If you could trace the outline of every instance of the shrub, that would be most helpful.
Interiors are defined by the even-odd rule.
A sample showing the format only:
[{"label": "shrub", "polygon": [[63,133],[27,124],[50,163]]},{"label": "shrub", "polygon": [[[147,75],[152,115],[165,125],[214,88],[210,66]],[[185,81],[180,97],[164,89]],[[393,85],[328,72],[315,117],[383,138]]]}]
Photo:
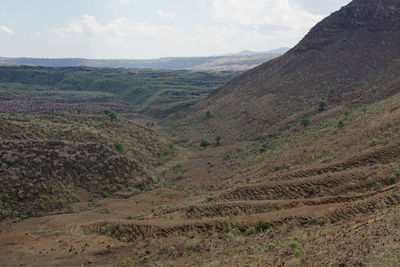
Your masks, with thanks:
[{"label": "shrub", "polygon": [[133,267],[134,265],[134,264],[131,258],[127,258],[126,260],[122,261],[120,265],[122,266],[120,267]]},{"label": "shrub", "polygon": [[123,144],[116,142],[113,144],[115,149],[120,152],[123,151]]},{"label": "shrub", "polygon": [[130,220],[134,219],[135,217],[131,214],[129,214],[125,216],[125,219]]},{"label": "shrub", "polygon": [[138,255],[140,261],[142,262],[146,262],[150,259],[150,255],[147,253],[141,253],[140,255],[139,253],[139,257]]},{"label": "shrub", "polygon": [[264,142],[261,146],[259,150],[261,153],[266,151],[267,149],[267,148],[271,146],[271,141],[268,141]]},{"label": "shrub", "polygon": [[315,218],[311,218],[308,220],[308,224],[311,225],[321,225],[323,224],[323,220],[322,219],[318,217],[313,217]]},{"label": "shrub", "polygon": [[338,128],[344,128],[345,124],[343,120],[340,120],[337,125]]},{"label": "shrub", "polygon": [[108,110],[104,110],[103,113],[107,116],[112,120],[118,119],[117,118],[116,112],[115,114],[113,111]]},{"label": "shrub", "polygon": [[170,150],[173,150],[174,148],[174,144],[173,143],[169,143],[168,146]]},{"label": "shrub", "polygon": [[392,185],[397,183],[398,182],[398,178],[394,175],[391,175],[388,179],[389,184],[391,184]]},{"label": "shrub", "polygon": [[205,116],[207,119],[211,118],[213,116],[211,111],[206,111]]},{"label": "shrub", "polygon": [[210,144],[210,142],[206,140],[202,140],[200,144],[200,146],[204,148],[205,150]]},{"label": "shrub", "polygon": [[147,123],[145,124],[148,129],[150,129],[155,126],[155,123],[151,121],[147,121],[149,122],[145,122]]},{"label": "shrub", "polygon": [[246,229],[245,234],[248,235],[252,235],[257,233],[257,231],[255,227],[248,227],[250,228]]},{"label": "shrub", "polygon": [[382,188],[382,184],[378,182],[378,184],[377,182],[374,188],[376,190],[381,190]]},{"label": "shrub", "polygon": [[319,111],[321,112],[325,110],[327,104],[325,103],[327,102],[321,101],[320,100],[319,107]]},{"label": "shrub", "polygon": [[296,240],[292,240],[294,241],[291,241],[289,245],[291,249],[295,250],[296,249],[298,248],[298,242]]},{"label": "shrub", "polygon": [[270,228],[270,225],[263,220],[261,218],[259,221],[258,219],[256,226],[255,225],[256,232],[261,233],[259,232],[264,232]]},{"label": "shrub", "polygon": [[269,243],[268,245],[268,249],[271,250],[275,249],[277,245],[274,243]]},{"label": "shrub", "polygon": [[108,208],[104,207],[102,209],[101,207],[98,211],[98,213],[103,214],[110,214],[111,212],[112,211]]},{"label": "shrub", "polygon": [[222,137],[221,136],[217,136],[215,137],[216,145],[216,146],[220,146],[220,144]]},{"label": "shrub", "polygon": [[310,119],[306,118],[302,119],[300,123],[302,124],[300,125],[303,125],[306,129],[307,127],[310,123]]}]

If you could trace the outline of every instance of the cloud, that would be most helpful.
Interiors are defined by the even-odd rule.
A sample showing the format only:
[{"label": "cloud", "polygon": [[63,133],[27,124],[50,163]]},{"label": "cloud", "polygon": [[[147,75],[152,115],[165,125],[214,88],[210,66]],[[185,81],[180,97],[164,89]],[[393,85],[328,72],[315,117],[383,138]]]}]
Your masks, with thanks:
[{"label": "cloud", "polygon": [[284,27],[289,30],[296,31],[303,33],[323,18],[323,16],[313,14],[298,8],[289,2],[289,0],[211,0],[214,10],[214,15],[216,19],[222,22],[237,25],[255,26],[269,25],[279,27]]},{"label": "cloud", "polygon": [[101,57],[108,58],[112,57],[125,58],[131,57],[144,58],[173,54],[179,47],[186,46],[190,46],[191,39],[186,36],[184,32],[172,26],[152,24],[143,22],[135,22],[125,18],[117,18],[105,24],[100,24],[97,20],[95,16],[87,15],[83,15],[82,17],[69,23],[64,27],[52,29],[45,33],[36,34],[37,39],[45,40],[49,43],[60,48],[63,53],[69,53],[64,56]]},{"label": "cloud", "polygon": [[[37,35],[39,40],[44,40],[58,50],[61,56],[69,57],[74,56],[104,58],[152,58],[166,56],[204,56],[237,52],[245,49],[259,51],[271,49],[278,47],[295,45],[309,30],[313,26],[322,19],[324,15],[316,15],[287,0],[199,0],[214,19],[211,23],[192,25],[188,27],[175,26],[136,21],[125,18],[116,18],[106,23],[99,23],[95,16],[85,15],[78,19],[69,22],[66,26],[54,29],[50,29],[45,33]],[[163,18],[173,18],[175,14],[161,10],[155,12]]]},{"label": "cloud", "polygon": [[174,13],[161,10],[157,10],[156,12],[158,16],[159,16],[166,19],[171,19],[175,17],[175,14]]},{"label": "cloud", "polygon": [[9,36],[14,34],[15,32],[11,29],[6,26],[4,26],[0,25],[0,36]]}]

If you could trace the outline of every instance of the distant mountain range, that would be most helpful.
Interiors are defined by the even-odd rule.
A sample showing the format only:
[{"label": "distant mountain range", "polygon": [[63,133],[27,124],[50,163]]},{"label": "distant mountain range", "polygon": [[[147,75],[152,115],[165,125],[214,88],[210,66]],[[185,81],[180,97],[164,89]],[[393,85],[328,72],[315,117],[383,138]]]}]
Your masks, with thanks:
[{"label": "distant mountain range", "polygon": [[204,57],[174,57],[155,59],[137,60],[139,59],[96,59],[74,58],[18,58],[0,57],[0,64],[23,65],[32,65],[50,67],[75,67],[79,66],[94,67],[127,68],[146,68],[157,69],[180,70],[203,70],[207,71],[212,70],[218,71],[231,70],[239,71],[243,70],[247,70],[279,56],[286,52],[289,48],[281,48],[263,52],[243,51],[235,54],[218,56]]},{"label": "distant mountain range", "polygon": [[280,48],[264,51],[256,51],[244,50],[240,52],[230,54],[226,54],[222,56],[249,56],[253,55],[272,54],[283,54],[290,50],[290,47],[280,47]]}]

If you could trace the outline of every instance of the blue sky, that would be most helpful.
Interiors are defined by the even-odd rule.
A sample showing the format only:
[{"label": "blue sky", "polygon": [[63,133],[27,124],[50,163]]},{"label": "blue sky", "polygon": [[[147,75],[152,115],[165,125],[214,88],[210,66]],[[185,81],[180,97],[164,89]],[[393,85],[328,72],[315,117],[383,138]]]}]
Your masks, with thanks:
[{"label": "blue sky", "polygon": [[98,58],[154,58],[172,56],[205,56],[237,52],[245,49],[260,51],[286,46],[293,46],[306,34],[313,25],[342,6],[348,4],[351,0],[182,0],[0,0],[0,56],[9,57],[75,57]]}]

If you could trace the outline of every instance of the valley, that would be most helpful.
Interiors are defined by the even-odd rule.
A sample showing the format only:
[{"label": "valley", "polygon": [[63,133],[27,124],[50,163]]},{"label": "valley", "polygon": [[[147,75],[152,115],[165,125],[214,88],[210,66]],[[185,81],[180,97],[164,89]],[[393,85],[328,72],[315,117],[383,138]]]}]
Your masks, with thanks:
[{"label": "valley", "polygon": [[0,66],[0,266],[237,266],[244,267],[267,266],[398,266],[400,261],[400,83],[399,77],[400,3],[395,0],[355,0],[316,25],[297,46],[286,53],[246,72],[229,71],[129,69],[75,67]]}]

